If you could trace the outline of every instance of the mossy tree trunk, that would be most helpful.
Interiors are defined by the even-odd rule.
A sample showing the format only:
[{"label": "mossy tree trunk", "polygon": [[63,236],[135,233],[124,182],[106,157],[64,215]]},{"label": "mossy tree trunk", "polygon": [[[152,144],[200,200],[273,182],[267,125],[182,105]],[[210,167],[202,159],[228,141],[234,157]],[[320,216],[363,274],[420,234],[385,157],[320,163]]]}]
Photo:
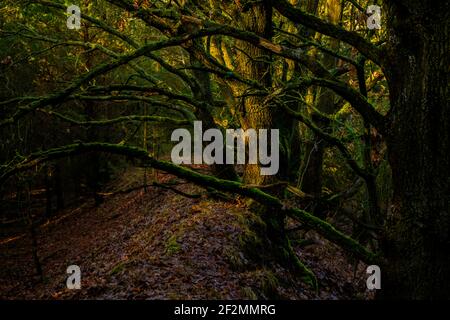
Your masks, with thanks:
[{"label": "mossy tree trunk", "polygon": [[[245,41],[239,41],[235,42],[238,50],[236,62],[236,72],[247,78],[256,81],[265,87],[270,88],[272,83],[271,74],[271,58],[267,52]],[[244,97],[240,98],[239,120],[243,129],[270,129],[274,128],[274,122],[273,111],[264,105],[264,97],[248,94],[248,88],[244,85],[234,85],[235,96],[247,95]],[[238,4],[236,10],[237,23],[241,29],[251,31],[265,38],[270,39],[272,34],[272,8],[266,1],[251,3],[248,8],[243,8]],[[259,165],[247,164],[244,170],[244,181],[249,184],[253,184],[257,185],[270,183],[274,181],[274,176],[261,176]]]},{"label": "mossy tree trunk", "polygon": [[387,142],[390,164],[392,169],[394,192],[392,211],[388,218],[384,251],[388,261],[382,269],[385,284],[380,293],[386,298],[446,299],[450,297],[449,285],[450,281],[450,207],[450,106],[449,101],[450,87],[450,10],[448,1],[411,1],[407,4],[397,1],[388,1],[384,9],[388,17],[388,34],[390,38],[386,60],[389,64],[386,69],[390,92],[391,110],[388,115]]},{"label": "mossy tree trunk", "polygon": [[[241,99],[240,122],[243,129],[280,129],[280,169],[277,174],[271,176],[260,175],[260,164],[245,164],[243,183],[255,185],[267,185],[273,183],[278,179],[288,180],[289,172],[288,154],[294,121],[290,118],[264,103],[265,96],[248,94],[247,88],[243,85],[234,87],[236,96],[243,95]],[[303,265],[296,255],[291,246],[285,231],[285,213],[279,208],[265,206],[254,202],[251,208],[260,215],[266,226],[265,235],[271,241],[272,245],[268,250],[277,260],[294,270],[307,282],[316,287],[316,281],[312,272]],[[269,89],[272,85],[272,56],[265,51],[245,41],[237,40],[236,45],[238,50],[236,72],[248,79],[253,80]],[[273,31],[272,20],[273,9],[268,0],[249,4],[248,8],[236,8],[244,10],[237,15],[239,27],[243,30],[249,30],[267,39],[271,39]],[[280,187],[266,191],[283,199],[284,189]],[[268,148],[272,147],[269,142]]]}]

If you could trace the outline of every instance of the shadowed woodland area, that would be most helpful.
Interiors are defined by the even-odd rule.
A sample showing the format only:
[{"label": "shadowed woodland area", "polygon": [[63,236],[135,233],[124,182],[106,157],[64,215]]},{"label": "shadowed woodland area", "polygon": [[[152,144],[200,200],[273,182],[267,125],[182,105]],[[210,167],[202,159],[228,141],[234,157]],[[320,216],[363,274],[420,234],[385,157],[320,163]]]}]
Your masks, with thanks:
[{"label": "shadowed woodland area", "polygon": [[[0,298],[8,299],[448,299],[450,279],[450,198],[450,1],[356,0],[206,0],[95,0],[89,1],[1,0],[0,9]],[[180,127],[193,131],[194,121],[202,121],[203,130],[218,128],[223,134],[228,129],[279,129],[279,171],[274,175],[260,175],[262,164],[175,164],[171,159],[171,133]],[[371,291],[366,288],[366,266],[381,266],[382,290]],[[67,266],[78,265],[82,271],[82,290],[66,289]],[[81,28],[69,29],[67,8],[73,4],[81,8]],[[374,14],[366,12],[369,5],[380,5],[380,29],[369,28]]]}]

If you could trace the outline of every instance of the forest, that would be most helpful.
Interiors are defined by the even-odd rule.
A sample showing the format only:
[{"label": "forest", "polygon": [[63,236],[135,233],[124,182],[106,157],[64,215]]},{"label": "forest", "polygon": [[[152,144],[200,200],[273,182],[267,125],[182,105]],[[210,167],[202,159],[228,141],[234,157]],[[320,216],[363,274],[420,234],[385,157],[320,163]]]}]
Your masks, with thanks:
[{"label": "forest", "polygon": [[268,300],[448,300],[450,296],[450,1],[442,0],[0,0],[0,299],[5,300],[27,299],[62,300],[71,299]]}]

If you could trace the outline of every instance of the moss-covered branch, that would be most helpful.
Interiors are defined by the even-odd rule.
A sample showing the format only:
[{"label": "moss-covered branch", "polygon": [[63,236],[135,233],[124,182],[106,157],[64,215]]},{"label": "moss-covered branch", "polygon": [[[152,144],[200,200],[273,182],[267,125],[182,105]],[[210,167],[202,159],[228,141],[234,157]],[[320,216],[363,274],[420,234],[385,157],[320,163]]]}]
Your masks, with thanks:
[{"label": "moss-covered branch", "polygon": [[311,14],[307,13],[300,9],[293,6],[285,0],[274,0],[270,2],[281,14],[293,22],[301,24],[318,32],[345,42],[353,46],[369,59],[379,65],[383,65],[383,51],[371,43],[355,32],[348,31],[337,25],[325,21]]},{"label": "moss-covered branch", "polygon": [[[129,85],[114,84],[107,86],[92,86],[87,89],[88,92],[97,93],[126,92],[124,91],[135,92],[143,92],[147,94],[157,94],[168,98],[174,100],[179,100],[187,103],[193,106],[198,107],[202,107],[202,102],[196,100],[192,97],[188,95],[176,92],[175,92],[169,88],[163,88],[162,85],[143,86],[139,85]],[[223,101],[215,101],[215,104],[223,106]]]},{"label": "moss-covered branch", "polygon": [[349,102],[354,109],[369,123],[373,125],[380,132],[384,133],[386,129],[385,124],[385,117],[375,109],[373,105],[368,102],[367,98],[360,93],[356,90],[341,82],[330,79],[311,78],[311,82],[314,84],[325,87],[329,88]]},{"label": "moss-covered branch", "polygon": [[[81,17],[102,29],[108,33],[117,37],[130,44],[134,47],[139,47],[136,41],[131,38],[124,33],[117,30],[113,28],[105,22],[90,16],[82,12]],[[40,0],[34,0],[33,3],[62,10],[63,13],[67,10],[67,5],[63,4],[56,3],[52,1]]]},{"label": "moss-covered branch", "polygon": [[337,244],[363,261],[367,263],[374,263],[378,261],[379,257],[351,238],[336,229],[328,223],[303,210],[295,208],[285,208],[281,200],[257,188],[249,188],[239,182],[221,179],[211,176],[202,174],[181,166],[176,165],[172,163],[158,160],[150,156],[148,152],[142,149],[136,147],[96,142],[90,143],[82,143],[69,145],[32,154],[20,162],[8,168],[4,169],[0,172],[0,183],[4,182],[7,178],[21,171],[25,170],[43,162],[93,151],[105,152],[137,158],[142,160],[155,169],[161,170],[192,182],[204,187],[211,187],[221,191],[233,193],[248,197],[276,211],[283,211],[289,216],[299,221],[308,227],[316,231],[327,239]]},{"label": "moss-covered branch", "polygon": [[306,37],[293,33],[287,31],[279,28],[275,28],[278,32],[282,33],[297,39],[301,41],[301,44],[296,47],[302,48],[305,47],[309,47],[311,46],[316,48],[325,53],[343,61],[351,64],[355,66],[358,65],[356,61],[331,49],[320,43],[312,40]]},{"label": "moss-covered branch", "polygon": [[101,120],[83,121],[77,120],[69,117],[57,112],[39,109],[38,111],[40,111],[50,115],[53,115],[58,118],[64,121],[75,125],[84,126],[107,126],[119,123],[126,122],[157,122],[170,124],[179,126],[191,124],[192,122],[188,120],[177,119],[169,118],[170,117],[154,116],[131,115],[119,117],[112,119]]},{"label": "moss-covered branch", "polygon": [[274,43],[251,32],[235,28],[231,26],[218,24],[210,21],[205,21],[189,16],[181,16],[182,21],[187,24],[194,24],[203,27],[206,33],[211,35],[216,34],[220,34],[230,36],[240,40],[246,41],[257,47],[268,51],[274,54],[296,61],[305,66],[314,74],[315,78],[309,79],[302,79],[301,82],[303,84],[307,83],[327,87],[351,103],[352,106],[370,123],[375,126],[378,130],[383,131],[384,121],[384,117],[379,113],[375,109],[367,100],[366,98],[347,84],[339,80],[319,62],[311,56],[304,54],[304,51],[300,49],[294,49],[278,44]]},{"label": "moss-covered branch", "polygon": [[364,179],[366,179],[369,177],[369,173],[363,168],[359,166],[355,159],[354,160],[350,153],[341,140],[325,132],[314,124],[311,120],[304,116],[302,113],[294,111],[284,104],[279,103],[289,115],[292,116],[303,123],[309,128],[316,134],[330,144],[334,146],[339,150],[349,166],[355,173]]},{"label": "moss-covered branch", "polygon": [[345,100],[349,102],[354,109],[364,118],[364,120],[373,125],[379,132],[384,133],[386,129],[385,124],[385,117],[375,109],[373,105],[369,103],[366,97],[348,85],[336,79],[327,70],[320,73],[322,73],[324,77],[319,78],[315,77],[295,79],[288,83],[281,89],[279,89],[279,93],[286,92],[290,90],[294,90],[302,86],[306,86],[315,85],[327,88],[333,91]]},{"label": "moss-covered branch", "polygon": [[[132,54],[118,57],[114,63],[101,65],[92,72],[93,77],[113,69],[122,64],[128,63],[135,58],[144,55],[156,61],[170,72],[176,74],[192,87],[190,88],[195,91],[199,89],[198,84],[195,79],[182,71],[175,68],[166,62],[161,58],[151,52],[164,47],[175,45],[181,45],[187,41],[194,38],[203,36],[220,34],[230,36],[251,43],[256,46],[278,55],[297,61],[307,67],[317,78],[312,80],[316,85],[328,87],[349,101],[356,110],[370,123],[383,133],[384,118],[373,107],[370,103],[355,90],[346,84],[338,80],[317,61],[308,55],[304,54],[302,50],[289,48],[280,44],[276,44],[253,33],[245,30],[240,30],[231,26],[218,24],[210,21],[205,21],[189,16],[181,15],[178,17],[184,24],[193,24],[203,27],[197,31],[180,36],[173,36],[168,39],[141,47]],[[7,123],[12,123],[18,118],[22,116],[25,110],[43,106],[43,104],[49,104],[62,95],[73,92],[82,84],[92,79],[89,73],[73,82],[71,86],[59,94],[31,104],[30,107],[20,111],[11,118],[0,123],[0,127]],[[137,44],[129,37],[121,37],[131,45],[135,47]],[[127,10],[130,10],[129,4],[119,1],[114,1],[116,5],[125,6]],[[47,5],[47,1],[38,1]],[[116,34],[114,29],[109,31]]]},{"label": "moss-covered branch", "polygon": [[189,34],[185,34],[180,36],[147,44],[139,48],[128,54],[122,55],[110,61],[98,65],[90,71],[80,76],[76,79],[67,87],[61,91],[44,97],[37,101],[32,102],[26,107],[20,109],[9,118],[0,122],[0,128],[10,124],[12,124],[25,115],[32,111],[45,106],[59,103],[79,89],[83,84],[87,83],[97,77],[130,62],[139,57],[149,54],[150,52],[173,46],[176,46],[193,39],[204,36],[212,32],[214,33],[214,30],[201,30],[201,31]]}]

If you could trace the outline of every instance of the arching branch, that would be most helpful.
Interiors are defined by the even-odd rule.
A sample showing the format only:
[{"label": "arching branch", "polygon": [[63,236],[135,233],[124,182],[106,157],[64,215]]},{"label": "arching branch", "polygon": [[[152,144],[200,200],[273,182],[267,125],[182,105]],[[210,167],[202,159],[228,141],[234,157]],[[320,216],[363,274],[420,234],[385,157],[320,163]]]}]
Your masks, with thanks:
[{"label": "arching branch", "polygon": [[281,200],[257,188],[249,188],[239,182],[221,179],[211,176],[202,174],[189,169],[169,162],[158,160],[149,155],[148,151],[136,147],[96,142],[82,143],[69,145],[32,154],[19,163],[0,171],[0,183],[2,183],[9,177],[21,171],[25,170],[43,162],[93,151],[106,152],[140,159],[153,168],[164,171],[204,187],[211,187],[224,192],[228,192],[238,194],[252,199],[274,210],[274,214],[278,211],[283,211],[289,216],[301,222],[307,227],[316,231],[327,239],[335,243],[350,252],[363,261],[367,263],[374,263],[379,261],[380,257],[370,251],[353,239],[339,231],[328,223],[303,210],[295,208],[286,208],[283,204]]}]

